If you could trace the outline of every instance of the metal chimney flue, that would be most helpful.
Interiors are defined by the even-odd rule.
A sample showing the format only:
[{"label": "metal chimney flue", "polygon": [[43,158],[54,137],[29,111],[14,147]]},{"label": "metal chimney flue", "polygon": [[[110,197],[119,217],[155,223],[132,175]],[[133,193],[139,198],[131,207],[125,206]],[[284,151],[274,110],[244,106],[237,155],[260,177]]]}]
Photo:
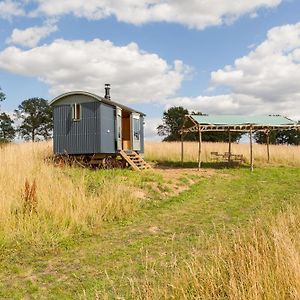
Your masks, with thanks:
[{"label": "metal chimney flue", "polygon": [[105,84],[105,94],[104,98],[108,100],[112,99],[111,98],[110,93],[110,84]]}]

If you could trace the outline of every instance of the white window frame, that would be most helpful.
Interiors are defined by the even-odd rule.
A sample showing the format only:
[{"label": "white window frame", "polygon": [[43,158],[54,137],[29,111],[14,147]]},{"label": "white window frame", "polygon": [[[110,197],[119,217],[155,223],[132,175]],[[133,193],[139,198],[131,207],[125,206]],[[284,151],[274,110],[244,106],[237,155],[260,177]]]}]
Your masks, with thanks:
[{"label": "white window frame", "polygon": [[[73,103],[75,104],[72,104],[72,120],[75,121],[80,121],[81,119],[82,113],[82,109],[81,104],[77,103]],[[77,118],[78,113],[77,110],[79,106],[79,118]]]}]

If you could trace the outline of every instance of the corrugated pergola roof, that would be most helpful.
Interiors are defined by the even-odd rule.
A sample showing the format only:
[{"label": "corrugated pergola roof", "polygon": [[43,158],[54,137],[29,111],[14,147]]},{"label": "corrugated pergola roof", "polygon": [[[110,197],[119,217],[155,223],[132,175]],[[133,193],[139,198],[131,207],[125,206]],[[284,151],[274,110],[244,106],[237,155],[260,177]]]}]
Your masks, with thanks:
[{"label": "corrugated pergola roof", "polygon": [[181,131],[183,132],[204,131],[228,131],[228,130],[245,132],[251,129],[257,131],[275,130],[292,129],[300,128],[300,125],[296,122],[286,117],[278,115],[266,115],[250,116],[228,115],[187,115],[184,125]]},{"label": "corrugated pergola roof", "polygon": [[270,125],[274,126],[287,125],[295,125],[295,122],[285,117],[281,116],[247,116],[225,115],[190,115],[196,122],[200,124],[213,125],[250,125],[248,124],[257,125]]}]

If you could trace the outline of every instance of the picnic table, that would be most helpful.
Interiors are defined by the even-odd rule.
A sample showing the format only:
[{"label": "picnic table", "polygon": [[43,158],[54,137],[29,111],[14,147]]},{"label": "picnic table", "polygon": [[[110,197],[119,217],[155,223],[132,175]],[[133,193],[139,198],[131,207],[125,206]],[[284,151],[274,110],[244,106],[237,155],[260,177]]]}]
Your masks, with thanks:
[{"label": "picnic table", "polygon": [[211,152],[211,156],[213,160],[218,162],[220,161],[225,162],[223,161],[230,162],[235,162],[242,163],[244,160],[244,156],[241,154],[237,154],[226,152],[222,153],[216,152]]}]

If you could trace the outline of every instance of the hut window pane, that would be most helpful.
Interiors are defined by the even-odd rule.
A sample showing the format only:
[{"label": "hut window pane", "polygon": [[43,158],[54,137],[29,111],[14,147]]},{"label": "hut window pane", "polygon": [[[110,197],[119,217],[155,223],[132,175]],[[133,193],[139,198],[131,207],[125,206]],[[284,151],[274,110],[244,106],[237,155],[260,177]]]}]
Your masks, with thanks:
[{"label": "hut window pane", "polygon": [[139,119],[135,119],[134,117],[133,121],[134,131],[133,129],[134,133],[134,136],[135,140],[139,140],[140,138],[140,121]]},{"label": "hut window pane", "polygon": [[73,104],[72,109],[72,119],[75,121],[77,121],[81,119],[81,105],[79,104]]}]

